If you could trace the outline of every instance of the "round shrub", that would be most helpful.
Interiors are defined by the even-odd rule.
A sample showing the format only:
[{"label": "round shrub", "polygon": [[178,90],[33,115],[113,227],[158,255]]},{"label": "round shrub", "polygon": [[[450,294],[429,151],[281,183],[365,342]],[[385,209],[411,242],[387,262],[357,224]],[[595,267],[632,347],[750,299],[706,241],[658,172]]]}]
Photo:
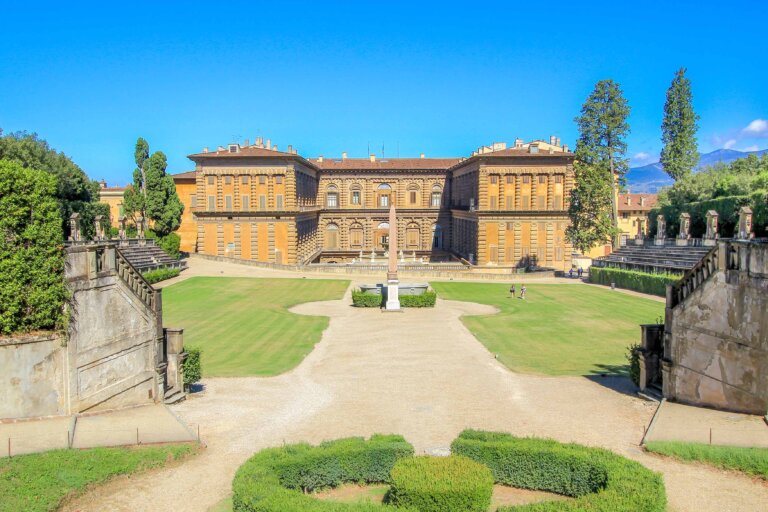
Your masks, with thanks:
[{"label": "round shrub", "polygon": [[437,457],[418,456],[399,460],[392,469],[392,485],[389,495],[390,502],[395,505],[412,506],[423,512],[486,512],[490,505],[493,486],[493,477],[488,467],[463,456]]},{"label": "round shrub", "polygon": [[500,507],[498,512],[515,511],[551,512],[561,511],[660,512],[666,510],[666,494],[661,476],[638,463],[607,450],[534,438],[516,438],[509,434],[466,430],[451,445],[453,453],[463,455],[487,466],[492,472],[496,483],[527,489],[548,491],[577,498],[567,502],[546,502],[520,506]]}]

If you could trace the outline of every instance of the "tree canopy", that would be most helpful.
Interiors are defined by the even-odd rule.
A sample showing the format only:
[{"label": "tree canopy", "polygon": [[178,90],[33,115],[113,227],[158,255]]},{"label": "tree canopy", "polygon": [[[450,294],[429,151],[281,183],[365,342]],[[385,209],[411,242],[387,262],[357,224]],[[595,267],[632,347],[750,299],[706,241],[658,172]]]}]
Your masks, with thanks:
[{"label": "tree canopy", "polygon": [[694,112],[692,102],[691,81],[685,76],[686,68],[679,68],[667,92],[662,125],[662,141],[664,145],[661,154],[660,161],[664,169],[675,181],[690,175],[698,163],[699,157],[696,138],[698,115]]},{"label": "tree canopy", "polygon": [[582,106],[581,115],[575,119],[580,134],[576,144],[574,169],[576,184],[571,193],[569,213],[572,222],[566,233],[567,238],[581,252],[586,253],[594,246],[605,243],[618,236],[618,207],[616,197],[618,184],[628,170],[626,137],[629,132],[628,117],[630,108],[618,84],[611,80],[602,80],[596,84],[594,89]]}]

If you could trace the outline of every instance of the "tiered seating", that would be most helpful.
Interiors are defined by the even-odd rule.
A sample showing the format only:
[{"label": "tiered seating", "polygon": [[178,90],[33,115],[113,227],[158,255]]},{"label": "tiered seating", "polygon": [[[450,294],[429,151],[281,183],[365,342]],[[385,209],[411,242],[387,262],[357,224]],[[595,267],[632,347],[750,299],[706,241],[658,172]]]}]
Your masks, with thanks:
[{"label": "tiered seating", "polygon": [[121,246],[120,251],[136,270],[143,272],[160,268],[183,268],[184,264],[178,260],[170,256],[151,240],[147,240],[144,245],[133,244]]},{"label": "tiered seating", "polygon": [[629,245],[620,248],[609,256],[597,258],[592,264],[598,267],[608,267],[649,272],[659,272],[681,273],[694,267],[709,251],[712,247],[700,246],[679,246]]}]

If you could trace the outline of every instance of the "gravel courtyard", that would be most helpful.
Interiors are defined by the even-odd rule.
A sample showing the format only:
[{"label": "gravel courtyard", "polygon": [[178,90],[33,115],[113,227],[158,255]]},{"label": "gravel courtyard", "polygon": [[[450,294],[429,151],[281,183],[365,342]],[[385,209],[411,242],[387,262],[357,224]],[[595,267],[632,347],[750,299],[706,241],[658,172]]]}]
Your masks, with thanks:
[{"label": "gravel courtyard", "polygon": [[81,511],[206,510],[230,494],[231,479],[240,464],[260,448],[303,440],[312,442],[353,435],[366,436],[376,432],[403,434],[419,453],[445,449],[461,430],[470,427],[547,437],[608,448],[664,473],[671,510],[705,512],[764,510],[768,497],[768,484],[737,474],[645,455],[638,445],[656,406],[623,391],[621,378],[543,377],[512,373],[494,359],[460,322],[460,315],[494,313],[494,308],[477,304],[440,300],[436,308],[384,314],[377,310],[361,310],[350,307],[350,289],[343,300],[304,304],[293,308],[294,313],[330,316],[330,324],[312,353],[294,370],[272,378],[225,378],[205,380],[205,391],[174,407],[174,411],[200,431],[208,449],[184,464],[129,478],[120,478],[65,505],[64,510]]}]

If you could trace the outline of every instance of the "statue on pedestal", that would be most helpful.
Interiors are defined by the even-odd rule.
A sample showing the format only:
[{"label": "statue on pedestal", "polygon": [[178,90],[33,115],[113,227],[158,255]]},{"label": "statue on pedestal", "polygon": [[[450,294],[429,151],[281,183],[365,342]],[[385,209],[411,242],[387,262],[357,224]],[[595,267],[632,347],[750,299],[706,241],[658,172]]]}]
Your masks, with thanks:
[{"label": "statue on pedestal", "polygon": [[704,238],[704,245],[710,246],[715,245],[716,241],[718,237],[718,219],[719,215],[717,211],[713,210],[709,210],[706,214],[706,232]]},{"label": "statue on pedestal", "polygon": [[753,238],[754,234],[752,231],[752,219],[753,211],[748,206],[744,206],[739,209],[739,220],[737,236],[736,238],[742,240],[748,240]]},{"label": "statue on pedestal", "polygon": [[399,281],[397,271],[398,269],[397,256],[398,245],[397,234],[396,213],[394,204],[390,205],[389,220],[389,261],[387,277],[387,299],[385,309],[388,311],[400,311],[399,292]]},{"label": "statue on pedestal", "polygon": [[659,214],[657,217],[657,227],[655,239],[655,245],[664,245],[666,237],[666,220],[663,214]]}]

